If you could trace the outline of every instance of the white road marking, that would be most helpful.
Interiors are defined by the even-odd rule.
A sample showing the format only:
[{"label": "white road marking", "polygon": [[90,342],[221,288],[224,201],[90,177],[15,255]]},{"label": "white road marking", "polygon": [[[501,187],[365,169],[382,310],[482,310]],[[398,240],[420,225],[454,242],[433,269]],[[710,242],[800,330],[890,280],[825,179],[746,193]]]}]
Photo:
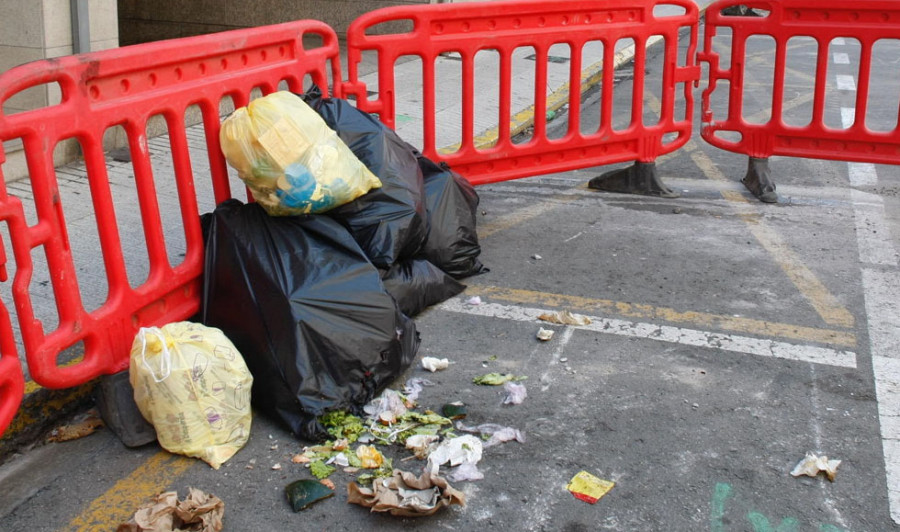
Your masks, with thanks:
[{"label": "white road marking", "polygon": [[870,163],[858,163],[850,162],[848,164],[849,178],[851,185],[855,187],[877,185],[877,174],[875,166]]},{"label": "white road marking", "polygon": [[855,121],[855,109],[851,108],[841,107],[841,116],[842,126],[844,129],[848,129],[854,125]]},{"label": "white road marking", "polygon": [[850,61],[849,54],[841,52],[835,52],[833,55],[833,60],[835,64],[849,65]]},{"label": "white road marking", "polygon": [[[721,333],[594,316],[590,316],[592,324],[572,328],[614,335],[649,339],[677,344],[716,349],[733,352],[848,368],[856,368],[856,353],[849,351],[841,351],[827,348]],[[539,323],[538,316],[551,310],[545,309],[486,303],[477,306],[467,305],[462,299],[455,298],[445,302],[438,307],[445,311],[526,322]]]},{"label": "white road marking", "polygon": [[542,375],[540,379],[541,387],[541,392],[546,392],[550,387],[553,381],[551,374],[552,367],[558,364],[564,353],[566,347],[571,339],[575,329],[571,326],[567,326],[555,341],[556,345],[547,368]]},{"label": "white road marking", "polygon": [[897,252],[892,244],[891,239],[886,237],[891,232],[886,219],[884,204],[880,196],[853,189],[850,193],[854,206],[856,229],[860,260],[863,264],[886,266],[898,266]]},{"label": "white road marking", "polygon": [[836,82],[838,90],[856,91],[856,86],[854,76],[840,74],[836,76]]}]

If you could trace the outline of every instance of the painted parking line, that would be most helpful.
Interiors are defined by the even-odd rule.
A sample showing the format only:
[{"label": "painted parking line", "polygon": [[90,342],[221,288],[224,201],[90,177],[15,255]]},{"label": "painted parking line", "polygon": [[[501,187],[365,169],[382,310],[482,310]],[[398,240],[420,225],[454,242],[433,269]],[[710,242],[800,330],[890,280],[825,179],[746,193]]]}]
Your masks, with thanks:
[{"label": "painted parking line", "polygon": [[692,311],[681,311],[671,308],[602,299],[598,299],[501,287],[469,284],[466,295],[475,295],[508,303],[545,306],[568,309],[579,312],[611,315],[632,319],[661,321],[677,324],[685,324],[693,327],[773,338],[782,340],[821,344],[842,348],[856,348],[857,338],[852,332],[823,329],[731,316]]},{"label": "painted parking line", "polygon": [[[848,368],[856,368],[856,352],[728,334],[596,316],[587,316],[592,320],[589,325],[572,327],[598,333],[646,339],[664,342],[765,357]],[[524,322],[533,322],[536,326],[540,324],[539,315],[553,311],[549,309],[489,303],[470,305],[460,298],[454,298],[438,306],[443,311]]]},{"label": "painted parking line", "polygon": [[141,464],[128,476],[120,480],[102,495],[92,501],[88,507],[61,530],[84,532],[115,529],[118,524],[128,521],[135,511],[135,506],[166,490],[175,479],[197,463],[196,460],[170,454],[164,451],[160,451]]},{"label": "painted parking line", "polygon": [[[745,221],[750,232],[769,253],[800,292],[809,302],[827,325],[852,328],[856,322],[853,316],[803,262],[779,234],[763,223],[756,207],[741,193],[733,191],[721,191],[724,197],[735,204],[739,216]],[[695,146],[690,155],[697,166],[710,179],[720,181],[728,181],[712,160]]]}]

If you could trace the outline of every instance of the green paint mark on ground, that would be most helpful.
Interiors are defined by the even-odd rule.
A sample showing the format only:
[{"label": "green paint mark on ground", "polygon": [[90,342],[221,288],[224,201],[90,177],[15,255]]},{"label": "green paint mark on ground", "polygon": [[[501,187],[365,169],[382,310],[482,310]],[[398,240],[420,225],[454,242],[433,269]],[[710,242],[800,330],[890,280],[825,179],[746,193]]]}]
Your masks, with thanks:
[{"label": "green paint mark on ground", "polygon": [[732,486],[726,483],[717,483],[714,490],[711,506],[710,528],[711,532],[725,532],[725,527],[723,519],[725,512],[725,503],[732,492]]},{"label": "green paint mark on ground", "polygon": [[779,525],[775,528],[772,527],[767,517],[758,512],[751,512],[746,516],[751,523],[755,532],[797,532],[799,523],[796,518],[784,518]]}]

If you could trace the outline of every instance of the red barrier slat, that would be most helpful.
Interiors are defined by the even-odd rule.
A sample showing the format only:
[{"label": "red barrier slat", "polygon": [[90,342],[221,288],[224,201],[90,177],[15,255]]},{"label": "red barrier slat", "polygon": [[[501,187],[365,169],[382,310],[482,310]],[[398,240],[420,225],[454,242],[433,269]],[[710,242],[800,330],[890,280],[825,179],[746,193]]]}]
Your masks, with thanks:
[{"label": "red barrier slat", "polygon": [[[724,15],[721,10],[736,4],[730,0],[721,0],[708,6],[705,15],[705,31],[704,48],[697,58],[709,64],[710,82],[702,97],[702,137],[716,147],[758,158],[765,158],[774,155],[879,163],[900,163],[900,128],[888,132],[872,131],[866,127],[864,118],[867,113],[873,44],[880,39],[896,39],[900,33],[900,3],[886,0],[811,0],[741,1],[749,8],[769,12],[765,17]],[[825,126],[825,98],[828,79],[828,45],[835,38],[857,39],[862,47],[855,108],[857,120],[849,129],[836,129]],[[785,124],[783,113],[785,54],[788,41],[794,37],[810,37],[816,39],[818,54],[815,81],[812,91],[813,105],[812,121],[806,126],[795,127]],[[776,41],[776,67],[771,120],[763,124],[748,123],[744,118],[743,92],[745,45],[749,38],[761,35],[770,36]],[[730,28],[732,49],[728,70],[720,67],[720,58],[713,48],[713,40],[720,28]],[[728,117],[717,116],[711,108],[710,99],[720,81],[730,81]],[[741,135],[741,140],[728,140],[716,134],[733,131]]]},{"label": "red barrier slat", "polygon": [[[700,76],[692,55],[696,47],[698,12],[696,4],[688,0],[564,0],[549,2],[542,0],[520,0],[480,3],[397,6],[374,11],[355,19],[348,31],[348,80],[343,86],[345,93],[355,95],[360,109],[380,115],[381,120],[393,128],[395,124],[396,92],[392,68],[401,56],[417,56],[428,66],[444,53],[456,52],[463,58],[462,134],[459,148],[446,154],[438,151],[445,146],[435,146],[434,93],[424,90],[422,108],[425,118],[423,154],[446,161],[474,184],[478,184],[624,161],[651,161],[682,146],[689,138],[694,95],[685,89],[686,113],[679,121],[671,108],[662,109],[660,123],[647,126],[642,125],[643,84],[634,83],[633,125],[625,130],[612,130],[612,68],[604,69],[602,131],[588,135],[571,126],[563,139],[546,138],[547,56],[553,44],[565,44],[578,56],[588,41],[603,41],[605,65],[611,65],[616,42],[630,38],[637,44],[639,61],[643,61],[643,47],[654,34],[676,44],[681,28],[690,27],[690,50],[686,66],[678,66],[677,46],[666,47],[664,63],[675,72],[669,80],[696,81]],[[498,94],[500,103],[498,137],[493,147],[475,147],[470,126],[473,122],[472,70],[468,63],[481,50],[497,51],[500,61]],[[510,104],[511,53],[519,47],[534,47],[536,57],[532,139],[524,144],[513,144],[509,124]],[[358,70],[364,52],[377,52],[379,60],[377,96],[371,98]],[[413,26],[410,32],[369,34],[390,27],[385,24],[404,22]],[[654,9],[662,4],[683,8],[682,15],[654,16]],[[666,107],[674,107],[675,84],[665,85],[663,100]],[[568,112],[573,124],[580,124],[581,105],[570,105]],[[583,66],[578,62],[571,63],[569,79],[575,80]],[[677,139],[664,144],[663,137],[674,133]]]},{"label": "red barrier slat", "polygon": [[[22,90],[48,83],[58,83],[63,97],[60,104],[10,115],[0,112],[0,142],[20,138],[24,144],[37,223],[28,226],[20,198],[7,194],[0,178],[0,221],[7,222],[15,270],[11,290],[31,378],[49,388],[69,387],[127,367],[130,347],[137,328],[185,319],[199,309],[203,251],[194,179],[184,128],[184,113],[192,104],[200,107],[207,139],[211,176],[195,176],[211,180],[216,203],[231,196],[226,166],[219,148],[219,103],[227,95],[238,105],[245,105],[254,86],[271,93],[283,79],[291,90],[301,92],[303,77],[308,74],[329,95],[328,75],[340,82],[339,46],[335,32],[321,21],[300,21],[278,25],[153,43],[31,63],[14,68],[0,75],[0,106]],[[67,205],[61,200],[51,149],[63,139],[76,138],[84,150],[90,196],[96,222],[108,295],[96,311],[85,310],[66,226]],[[149,276],[135,287],[129,282],[103,148],[104,131],[120,124],[128,135],[137,200],[148,256]],[[177,265],[170,264],[157,192],[163,185],[154,174],[146,137],[148,119],[161,114],[168,125],[178,199],[186,246],[185,256]],[[5,428],[21,397],[22,377],[6,306],[0,306],[0,430]],[[33,253],[45,254],[58,314],[58,324],[49,331],[35,315],[31,292],[35,267]],[[84,347],[83,359],[64,367],[58,365],[57,354],[81,341]],[[321,45],[310,50],[303,47],[304,35],[317,35]],[[342,94],[337,82],[333,93]]]}]

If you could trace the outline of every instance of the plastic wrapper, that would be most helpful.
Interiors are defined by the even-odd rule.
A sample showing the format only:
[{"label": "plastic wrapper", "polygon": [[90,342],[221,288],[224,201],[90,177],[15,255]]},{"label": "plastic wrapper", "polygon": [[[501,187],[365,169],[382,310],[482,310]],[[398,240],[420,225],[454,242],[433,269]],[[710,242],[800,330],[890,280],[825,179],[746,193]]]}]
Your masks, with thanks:
[{"label": "plastic wrapper", "polygon": [[313,88],[303,97],[309,104],[337,134],[359,160],[381,180],[382,187],[374,190],[350,203],[328,212],[346,226],[373,263],[380,268],[387,269],[400,260],[412,258],[419,253],[428,234],[428,226],[422,173],[413,150],[392,130],[368,114],[357,109],[345,100],[322,98],[318,88]]},{"label": "plastic wrapper", "polygon": [[428,307],[446,300],[462,292],[466,287],[427,260],[418,259],[416,260],[406,260],[395,263],[388,271],[383,274],[383,281],[386,289],[394,297],[402,311],[408,316],[415,316]]},{"label": "plastic wrapper", "polygon": [[220,144],[226,158],[249,188],[255,200],[271,215],[295,215],[307,213],[320,213],[349,202],[380,186],[380,182],[353,154],[350,150],[309,106],[290,92],[277,92],[251,102],[248,106],[236,109],[223,123],[220,132]]},{"label": "plastic wrapper", "polygon": [[470,183],[444,163],[438,164],[416,152],[417,160],[423,174],[426,206],[429,225],[429,232],[421,252],[424,257],[450,275],[458,279],[488,271],[478,259],[481,251],[476,230],[478,196]]},{"label": "plastic wrapper", "polygon": [[161,327],[141,328],[131,348],[129,376],[134,392],[134,399],[141,413],[155,428],[160,445],[170,452],[200,458],[216,469],[235,454],[248,441],[251,423],[250,396],[253,379],[239,351],[220,330],[189,322],[176,322]]},{"label": "plastic wrapper", "polygon": [[269,217],[258,205],[229,200],[220,205],[205,221],[207,242],[202,316],[203,322],[223,329],[245,355],[245,359],[255,379],[254,400],[260,411],[280,418],[297,436],[316,441],[329,437],[316,418],[328,411],[348,409],[357,412],[410,365],[420,344],[414,322],[402,314],[392,297],[385,291],[378,272],[343,226],[328,216]]}]

